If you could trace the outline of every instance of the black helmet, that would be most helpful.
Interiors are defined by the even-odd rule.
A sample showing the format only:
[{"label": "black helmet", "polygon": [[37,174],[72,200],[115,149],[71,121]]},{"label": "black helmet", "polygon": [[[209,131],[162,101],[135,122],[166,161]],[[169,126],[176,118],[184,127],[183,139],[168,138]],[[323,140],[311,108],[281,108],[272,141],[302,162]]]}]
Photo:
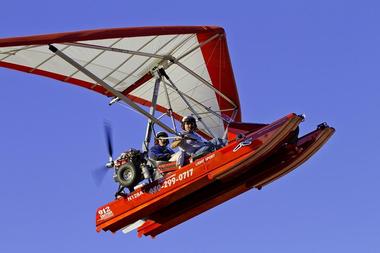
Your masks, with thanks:
[{"label": "black helmet", "polygon": [[168,134],[166,132],[162,131],[161,131],[156,134],[156,138],[164,137],[168,137]]},{"label": "black helmet", "polygon": [[194,128],[193,130],[196,130],[197,128],[196,119],[192,116],[186,116],[184,117],[183,118],[181,124],[183,130],[185,130],[184,125],[185,123],[189,123],[193,124]]},{"label": "black helmet", "polygon": [[[168,134],[166,132],[162,131],[161,131],[157,133],[155,137],[155,144],[158,144],[158,140],[160,137],[164,137],[167,138],[168,136]],[[168,144],[168,140],[166,138],[165,140],[165,144]]]}]

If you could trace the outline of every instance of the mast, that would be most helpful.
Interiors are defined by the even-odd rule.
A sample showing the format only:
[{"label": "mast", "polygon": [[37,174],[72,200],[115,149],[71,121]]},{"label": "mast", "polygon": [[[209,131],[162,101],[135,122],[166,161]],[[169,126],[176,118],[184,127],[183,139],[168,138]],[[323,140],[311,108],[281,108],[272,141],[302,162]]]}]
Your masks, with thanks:
[{"label": "mast", "polygon": [[[152,103],[149,112],[151,116],[155,118],[155,114],[157,102],[158,95],[160,82],[161,82],[161,75],[162,74],[158,73],[157,68],[155,68],[151,71],[155,77],[155,81],[152,98]],[[146,153],[149,149],[149,142],[150,144],[152,130],[153,122],[150,117],[148,119],[145,137],[144,141],[142,145],[142,150]]]}]

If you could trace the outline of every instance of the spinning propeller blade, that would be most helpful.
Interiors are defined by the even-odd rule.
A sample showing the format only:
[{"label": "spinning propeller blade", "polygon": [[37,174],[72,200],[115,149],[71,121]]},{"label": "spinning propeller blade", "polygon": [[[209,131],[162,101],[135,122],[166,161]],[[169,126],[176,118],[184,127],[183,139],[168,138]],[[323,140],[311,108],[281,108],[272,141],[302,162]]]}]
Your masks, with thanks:
[{"label": "spinning propeller blade", "polygon": [[112,161],[113,153],[112,136],[112,130],[111,125],[107,122],[104,123],[104,128],[106,140],[108,150],[109,158],[110,156],[110,161]]},{"label": "spinning propeller blade", "polygon": [[93,170],[92,171],[92,176],[94,181],[96,185],[96,186],[100,186],[103,181],[108,170],[109,169],[105,166],[102,166]]},{"label": "spinning propeller blade", "polygon": [[108,163],[104,166],[97,168],[92,171],[92,176],[97,186],[100,186],[108,170],[113,167],[113,153],[112,134],[112,128],[110,124],[111,123],[105,122],[104,125],[104,130],[106,141],[106,143],[108,151],[109,159]]}]

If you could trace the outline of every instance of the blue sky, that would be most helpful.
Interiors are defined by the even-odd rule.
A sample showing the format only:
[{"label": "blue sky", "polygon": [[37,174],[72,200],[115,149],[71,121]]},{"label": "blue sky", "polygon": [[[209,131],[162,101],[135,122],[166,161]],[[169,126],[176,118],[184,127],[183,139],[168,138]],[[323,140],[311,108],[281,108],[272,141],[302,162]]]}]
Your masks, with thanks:
[{"label": "blue sky", "polygon": [[291,112],[306,113],[307,119],[302,125],[302,134],[315,129],[316,125],[325,121],[336,128],[337,132],[325,147],[297,170],[260,191],[252,190],[173,229],[152,240],[148,238],[138,239],[135,234],[95,233],[95,209],[112,199],[115,187],[110,173],[101,187],[96,187],[91,178],[91,171],[104,163],[107,158],[102,126],[105,119],[113,123],[116,153],[131,147],[140,147],[145,131],[145,119],[130,111],[119,107],[109,107],[105,98],[95,93],[57,81],[0,68],[0,110],[1,114],[0,149],[1,170],[0,183],[1,209],[0,252],[103,252],[107,251],[202,252],[379,252],[380,221],[379,184],[380,173],[379,120],[380,96],[379,84],[380,50],[379,14],[380,4],[376,1],[295,1],[235,1],[231,2],[209,1],[73,1],[55,2],[14,0],[2,3],[0,37],[7,37],[101,28],[159,25],[219,25],[225,28],[243,112],[243,120],[249,122],[271,122]]}]

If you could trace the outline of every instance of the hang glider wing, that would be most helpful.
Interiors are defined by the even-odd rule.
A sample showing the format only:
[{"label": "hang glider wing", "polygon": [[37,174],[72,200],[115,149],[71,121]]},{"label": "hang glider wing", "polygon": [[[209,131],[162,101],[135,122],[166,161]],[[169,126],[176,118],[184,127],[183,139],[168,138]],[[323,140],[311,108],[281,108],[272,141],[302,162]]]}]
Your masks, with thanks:
[{"label": "hang glider wing", "polygon": [[[241,119],[240,105],[228,51],[225,32],[222,27],[200,26],[152,27],[106,29],[0,39],[0,66],[39,75],[48,77],[87,88],[110,97],[114,96],[103,87],[49,50],[49,45],[53,45],[106,83],[138,104],[150,106],[155,81],[151,71],[154,67],[162,66],[177,88],[216,136],[222,136],[226,126],[225,122],[232,119],[238,123]],[[167,92],[160,86],[157,107],[159,111],[166,112],[170,101],[176,120],[192,113],[189,107],[171,85],[167,83]],[[200,129],[206,133],[205,129]]]}]

